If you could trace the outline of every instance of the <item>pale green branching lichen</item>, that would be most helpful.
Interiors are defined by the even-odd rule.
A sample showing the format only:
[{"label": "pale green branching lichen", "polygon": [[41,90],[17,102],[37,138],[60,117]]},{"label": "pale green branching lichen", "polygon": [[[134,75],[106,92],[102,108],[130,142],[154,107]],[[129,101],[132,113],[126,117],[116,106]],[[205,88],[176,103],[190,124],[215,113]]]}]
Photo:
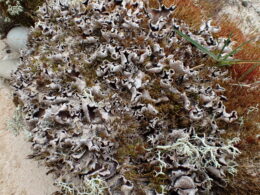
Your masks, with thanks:
[{"label": "pale green branching lichen", "polygon": [[105,181],[100,177],[98,176],[99,177],[86,178],[84,179],[83,192],[78,193],[80,194],[83,195],[100,195],[104,194],[105,190],[107,189],[107,185]]},{"label": "pale green branching lichen", "polygon": [[72,186],[74,185],[64,182],[60,181],[56,181],[55,184],[56,185],[61,188],[62,191],[66,194],[75,195],[76,193],[76,189]]},{"label": "pale green branching lichen", "polygon": [[[200,137],[196,135],[194,135],[194,136],[190,138],[187,136],[180,138],[174,143],[170,145],[158,145],[156,148],[162,151],[174,151],[179,156],[185,156],[189,157],[186,161],[191,164],[195,164],[199,167],[204,168],[211,166],[218,168],[222,166],[217,158],[218,154],[217,156],[218,151],[225,152],[230,155],[234,158],[241,153],[240,152],[235,146],[234,148],[234,144],[238,142],[240,140],[237,138],[232,139],[234,140],[229,140],[226,145],[220,146],[210,145],[207,141],[205,137]],[[231,160],[228,165],[230,165],[228,168],[229,172],[232,174],[236,173],[236,164],[235,162]],[[160,157],[160,155],[158,155],[158,159],[157,160],[161,162],[162,161]]]},{"label": "pale green branching lichen", "polygon": [[23,8],[20,4],[19,2],[17,5],[13,6],[9,5],[7,10],[9,13],[9,14],[13,16],[18,15],[22,12],[23,12],[24,9]]},{"label": "pale green branching lichen", "polygon": [[160,185],[160,189],[161,191],[159,194],[157,191],[157,195],[166,195],[168,190],[167,191],[167,186],[165,185]]},{"label": "pale green branching lichen", "polygon": [[15,134],[13,135],[18,135],[20,132],[28,130],[26,128],[26,127],[23,117],[22,113],[21,108],[19,105],[14,112],[12,119],[9,120],[7,124],[7,126],[8,130],[9,130]]},{"label": "pale green branching lichen", "polygon": [[253,112],[258,112],[259,110],[258,106],[259,108],[259,104],[256,104],[256,106],[251,106],[248,108],[247,115]]},{"label": "pale green branching lichen", "polygon": [[4,22],[8,23],[12,21],[11,20],[9,17],[5,17],[4,20]]},{"label": "pale green branching lichen", "polygon": [[158,161],[160,165],[159,164],[160,170],[159,172],[156,172],[156,177],[160,175],[165,175],[164,171],[163,173],[163,168],[166,168],[167,167],[167,163],[165,163],[161,157],[161,151],[158,151],[157,155],[158,154],[157,162]]},{"label": "pale green branching lichen", "polygon": [[85,177],[80,187],[77,187],[70,183],[68,183],[61,181],[56,181],[55,184],[60,187],[62,191],[66,194],[71,195],[104,195],[107,188],[107,184],[101,177],[97,176],[98,177]]},{"label": "pale green branching lichen", "polygon": [[1,0],[0,3],[6,4],[4,5],[7,6],[7,11],[11,16],[15,16],[18,15],[24,11],[24,9],[21,4],[22,0],[18,0],[14,1],[10,0]]}]

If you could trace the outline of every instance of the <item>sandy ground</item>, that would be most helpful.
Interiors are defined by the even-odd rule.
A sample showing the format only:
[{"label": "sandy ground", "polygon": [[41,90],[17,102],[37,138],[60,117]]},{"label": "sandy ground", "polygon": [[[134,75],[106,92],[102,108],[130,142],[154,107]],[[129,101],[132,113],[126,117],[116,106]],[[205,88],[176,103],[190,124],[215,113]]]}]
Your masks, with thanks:
[{"label": "sandy ground", "polygon": [[224,14],[228,15],[230,20],[233,21],[237,21],[238,24],[240,28],[243,32],[245,34],[257,34],[258,36],[259,41],[260,39],[260,0],[246,0],[248,1],[242,0],[225,0],[226,2],[225,6],[222,9],[219,13],[219,17],[220,16]]},{"label": "sandy ground", "polygon": [[[30,153],[30,145],[22,134],[20,136],[16,136],[11,132],[7,130],[7,123],[11,118],[15,109],[15,108],[12,102],[12,98],[10,90],[8,86],[0,79],[0,195],[49,195],[57,190],[53,185],[53,178],[44,174],[48,171],[42,166],[39,166],[38,162],[26,158]],[[5,55],[3,50],[0,50],[0,59],[2,59]],[[2,43],[0,40],[0,49],[4,49]]]},{"label": "sandy ground", "polygon": [[[37,162],[26,158],[29,153],[30,155],[30,144],[25,140],[24,136],[16,136],[11,132],[7,130],[6,122],[10,119],[14,111],[10,89],[0,81],[0,195],[49,195],[57,190],[52,184],[54,180],[51,176],[46,175],[47,170],[43,166],[39,166]],[[240,0],[226,0],[235,3],[231,3],[220,12],[219,15],[226,13],[232,18],[241,20],[241,26],[244,32],[248,33],[250,29],[254,29],[255,33],[260,31],[260,0],[250,0],[248,7],[243,7]],[[0,60],[6,55],[2,49],[4,48],[2,43],[0,40]]]}]

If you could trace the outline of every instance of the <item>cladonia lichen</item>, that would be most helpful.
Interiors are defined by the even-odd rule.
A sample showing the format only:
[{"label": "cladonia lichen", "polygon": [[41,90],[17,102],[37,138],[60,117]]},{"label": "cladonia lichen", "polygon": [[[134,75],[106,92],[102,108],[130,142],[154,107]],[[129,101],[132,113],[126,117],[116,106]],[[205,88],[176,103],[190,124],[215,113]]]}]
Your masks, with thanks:
[{"label": "cladonia lichen", "polygon": [[12,132],[16,135],[17,135],[21,132],[25,132],[27,129],[26,124],[25,124],[21,108],[19,105],[15,110],[13,114],[13,117],[8,121],[7,126],[8,130]]},{"label": "cladonia lichen", "polygon": [[74,186],[76,185],[68,183],[61,181],[56,181],[55,184],[56,186],[60,187],[62,191],[66,194],[73,195],[104,195],[107,190],[107,186],[106,182],[100,177],[99,176],[95,177],[84,177],[84,179],[79,186]]},{"label": "cladonia lichen", "polygon": [[[24,11],[24,8],[22,6],[22,1],[24,0],[0,0],[0,3],[4,5],[1,5],[1,7],[5,7],[6,9],[7,14],[8,14],[11,16],[16,16],[20,14]],[[9,15],[6,15],[5,18],[5,22],[9,22],[11,21],[10,17],[7,16]]]}]

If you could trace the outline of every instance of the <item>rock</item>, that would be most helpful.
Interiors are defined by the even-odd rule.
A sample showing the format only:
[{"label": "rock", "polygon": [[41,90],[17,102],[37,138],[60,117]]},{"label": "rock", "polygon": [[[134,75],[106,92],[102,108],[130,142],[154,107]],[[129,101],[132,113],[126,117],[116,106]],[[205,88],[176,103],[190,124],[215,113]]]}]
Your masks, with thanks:
[{"label": "rock", "polygon": [[0,77],[2,77],[6,79],[10,79],[11,75],[11,73],[17,69],[19,65],[19,59],[10,59],[6,60],[1,60],[0,63]]},{"label": "rock", "polygon": [[[5,42],[3,40],[0,40],[0,52],[2,52],[5,49],[6,45]],[[1,59],[2,55],[0,55],[0,59]],[[2,54],[0,53],[0,54]]]},{"label": "rock", "polygon": [[26,47],[26,45],[28,38],[29,28],[23,27],[14,27],[8,32],[7,37],[7,43],[13,50],[18,51]]},{"label": "rock", "polygon": [[242,6],[247,7],[248,7],[249,4],[248,1],[242,1]]},{"label": "rock", "polygon": [[1,40],[0,41],[0,62],[1,60],[14,59],[19,59],[20,55],[19,53],[13,50],[6,44],[7,40],[5,39]]}]

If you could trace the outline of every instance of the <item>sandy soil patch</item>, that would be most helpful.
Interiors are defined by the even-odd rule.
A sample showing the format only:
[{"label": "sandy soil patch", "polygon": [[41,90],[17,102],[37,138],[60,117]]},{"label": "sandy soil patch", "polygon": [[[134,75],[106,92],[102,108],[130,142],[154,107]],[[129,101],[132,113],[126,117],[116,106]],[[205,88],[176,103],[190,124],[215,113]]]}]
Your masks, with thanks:
[{"label": "sandy soil patch", "polygon": [[13,115],[15,108],[12,102],[12,98],[10,90],[8,86],[0,79],[0,195],[49,195],[58,189],[53,186],[53,178],[50,176],[46,176],[47,168],[46,170],[43,166],[39,166],[38,162],[26,158],[31,153],[30,147],[30,143],[26,141],[25,136],[22,135],[16,136],[12,132],[7,130],[7,121],[10,120]]},{"label": "sandy soil patch", "polygon": [[239,27],[243,32],[245,34],[252,34],[250,33],[258,34],[260,40],[260,1],[258,0],[246,0],[248,1],[242,0],[226,0],[227,3],[225,5],[218,15],[220,16],[224,14],[228,15],[231,21],[235,21],[238,23]]}]

